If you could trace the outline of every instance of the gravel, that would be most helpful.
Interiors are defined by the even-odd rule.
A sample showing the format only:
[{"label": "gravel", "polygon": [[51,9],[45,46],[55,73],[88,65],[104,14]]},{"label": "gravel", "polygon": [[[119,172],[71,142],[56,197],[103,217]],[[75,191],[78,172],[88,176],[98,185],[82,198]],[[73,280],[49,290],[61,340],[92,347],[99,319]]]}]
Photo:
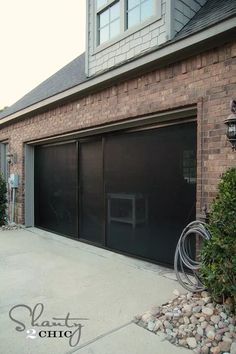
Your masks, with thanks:
[{"label": "gravel", "polygon": [[189,293],[181,295],[178,290],[173,291],[174,299],[161,306],[155,307],[141,315],[137,315],[134,320],[137,324],[154,333],[161,332],[165,333],[167,340],[176,345],[191,349],[198,354],[236,354],[236,319],[232,312],[232,304],[229,298],[224,304],[215,304],[212,300],[208,292],[204,291],[201,293]]},{"label": "gravel", "polygon": [[4,225],[0,227],[0,231],[6,231],[17,230],[21,229],[21,226],[16,224],[7,224],[5,225]]}]

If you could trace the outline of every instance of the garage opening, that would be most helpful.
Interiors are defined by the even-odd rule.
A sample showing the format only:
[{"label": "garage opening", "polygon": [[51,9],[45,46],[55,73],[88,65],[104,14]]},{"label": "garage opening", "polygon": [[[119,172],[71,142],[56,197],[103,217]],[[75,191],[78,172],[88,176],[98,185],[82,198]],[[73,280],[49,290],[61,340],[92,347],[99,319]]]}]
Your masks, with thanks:
[{"label": "garage opening", "polygon": [[195,219],[196,193],[196,122],[181,123],[155,128],[149,127],[142,130],[110,133],[95,137],[80,139],[75,143],[42,146],[35,148],[35,224],[39,227],[125,253],[148,259],[160,263],[172,265],[174,257],[175,248],[182,229],[191,221]]}]

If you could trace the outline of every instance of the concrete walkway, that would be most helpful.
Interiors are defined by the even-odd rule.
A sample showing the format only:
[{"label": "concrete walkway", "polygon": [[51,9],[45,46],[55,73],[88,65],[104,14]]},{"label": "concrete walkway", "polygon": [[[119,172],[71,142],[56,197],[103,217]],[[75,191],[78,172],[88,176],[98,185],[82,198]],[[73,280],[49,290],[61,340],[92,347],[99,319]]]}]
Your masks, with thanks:
[{"label": "concrete walkway", "polygon": [[[175,288],[181,289],[175,279],[173,272],[162,267],[94,247],[53,234],[32,228],[33,229],[0,232],[0,353],[7,354],[67,354],[71,353],[86,354],[165,354],[192,353],[188,350],[173,346],[161,337],[145,330],[132,323],[134,315],[149,309],[154,305],[159,305],[172,298],[172,293]],[[53,323],[53,317],[62,324],[68,312],[76,320],[68,321],[69,324],[78,323],[82,324],[80,341],[77,347],[70,346],[68,338],[55,338],[53,335],[64,336],[66,331],[77,331],[74,335],[74,341],[78,336],[78,327],[68,328],[60,326],[44,327],[42,321],[46,325]],[[32,326],[30,314],[30,308],[34,308],[37,303],[42,303],[45,307],[40,317],[39,306],[35,313],[37,320]],[[10,319],[9,312],[16,305],[25,305],[29,307],[18,307],[12,310],[11,314],[17,323]],[[16,332],[16,326],[22,329],[25,324],[25,330]],[[37,338],[25,338],[29,335],[35,337]],[[38,337],[40,331],[42,338]],[[36,330],[36,334],[31,329]]]}]

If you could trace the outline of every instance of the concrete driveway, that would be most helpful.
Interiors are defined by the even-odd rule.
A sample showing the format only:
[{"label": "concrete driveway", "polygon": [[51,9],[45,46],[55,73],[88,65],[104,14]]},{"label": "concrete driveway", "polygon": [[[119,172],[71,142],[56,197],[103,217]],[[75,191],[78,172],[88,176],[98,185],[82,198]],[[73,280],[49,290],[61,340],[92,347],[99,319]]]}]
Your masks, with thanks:
[{"label": "concrete driveway", "polygon": [[[175,280],[173,272],[165,268],[81,243],[53,234],[32,228],[12,231],[0,231],[0,353],[15,354],[64,354],[68,353],[89,354],[153,354],[190,353],[190,351],[173,346],[161,337],[145,330],[132,323],[134,315],[149,309],[154,305],[159,305],[172,298],[172,293],[175,288],[180,288]],[[68,335],[73,334],[73,346],[79,337],[79,332],[81,336],[77,347],[70,346]],[[9,317],[9,310],[12,318]]]}]

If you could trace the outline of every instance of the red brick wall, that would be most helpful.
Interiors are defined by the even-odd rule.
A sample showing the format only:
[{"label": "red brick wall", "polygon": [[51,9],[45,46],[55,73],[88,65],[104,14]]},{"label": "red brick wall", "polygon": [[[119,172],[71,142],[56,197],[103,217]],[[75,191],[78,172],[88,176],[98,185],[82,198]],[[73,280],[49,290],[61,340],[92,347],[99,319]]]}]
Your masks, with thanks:
[{"label": "red brick wall", "polygon": [[[18,158],[17,163],[11,167],[11,172],[18,172],[24,182],[24,158],[23,153],[24,142],[31,140],[55,135],[109,122],[121,120],[192,105],[197,105],[198,136],[197,190],[197,212],[201,213],[206,204],[208,208],[215,195],[219,177],[228,167],[236,165],[236,153],[232,152],[230,144],[226,141],[224,121],[230,113],[229,106],[230,99],[236,96],[236,42],[234,42],[174,64],[164,68],[150,72],[137,78],[120,83],[106,89],[73,102],[23,120],[17,123],[3,127],[0,131],[0,141],[9,139],[10,151],[17,152]],[[18,208],[17,213],[18,223],[24,223],[24,183],[19,188],[17,195]]]}]

